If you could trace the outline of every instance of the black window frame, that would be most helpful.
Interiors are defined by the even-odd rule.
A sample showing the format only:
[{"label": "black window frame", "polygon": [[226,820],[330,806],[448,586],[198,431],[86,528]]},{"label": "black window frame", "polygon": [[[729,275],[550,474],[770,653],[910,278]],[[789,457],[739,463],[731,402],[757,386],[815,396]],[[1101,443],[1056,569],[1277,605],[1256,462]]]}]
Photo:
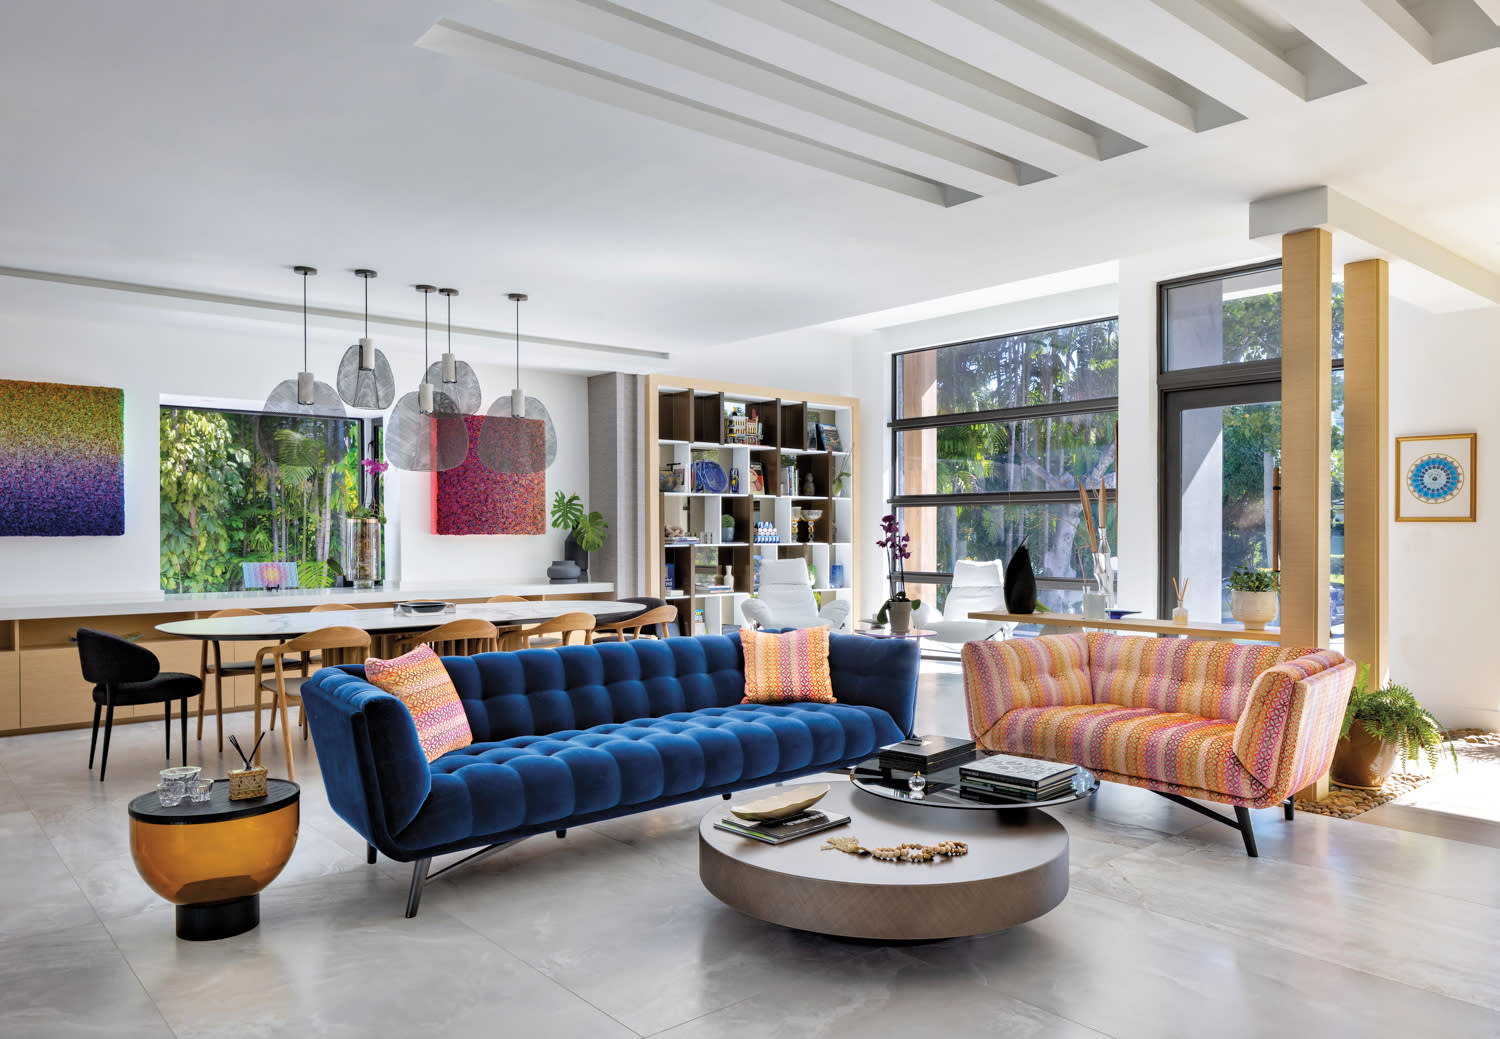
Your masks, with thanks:
[{"label": "black window frame", "polygon": [[[955,506],[1079,504],[1077,491],[1025,491],[949,494],[897,494],[901,433],[911,431],[1045,418],[1080,416],[1112,412],[1118,417],[1119,395],[1029,406],[905,418],[897,418],[900,406],[900,369],[904,356],[960,347],[996,340],[1023,337],[1094,324],[1113,322],[1118,336],[1119,315],[1115,313],[937,344],[892,352],[890,394],[888,405],[891,469],[887,500],[888,509]],[[952,571],[904,571],[908,584],[951,585]],[[1036,577],[1038,588],[1080,590],[1094,586],[1088,578]],[[1117,504],[1117,488],[1106,489],[1106,501]]]}]

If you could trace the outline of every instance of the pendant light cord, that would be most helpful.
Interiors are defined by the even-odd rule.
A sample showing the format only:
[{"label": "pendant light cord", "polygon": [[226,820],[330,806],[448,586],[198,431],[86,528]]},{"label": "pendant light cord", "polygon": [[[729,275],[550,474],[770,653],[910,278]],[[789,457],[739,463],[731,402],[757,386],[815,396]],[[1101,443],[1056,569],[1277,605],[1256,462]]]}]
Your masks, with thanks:
[{"label": "pendant light cord", "polygon": [[368,289],[369,279],[366,277],[362,279],[364,283],[364,337],[369,339],[368,332]]},{"label": "pendant light cord", "polygon": [[304,285],[303,292],[304,346],[304,361],[303,370],[308,371],[308,338],[307,315],[307,280],[308,274],[303,272]]},{"label": "pendant light cord", "polygon": [[426,374],[426,370],[428,366],[428,304],[430,292],[423,290],[424,306],[424,374],[423,381],[425,381]]},{"label": "pendant light cord", "polygon": [[518,389],[521,387],[520,376],[519,329],[519,317],[520,301],[518,298],[515,302],[515,343],[516,365],[516,382],[515,384]]},{"label": "pendant light cord", "polygon": [[447,353],[452,354],[451,341],[451,307],[452,293],[448,290],[444,290],[447,303]]}]

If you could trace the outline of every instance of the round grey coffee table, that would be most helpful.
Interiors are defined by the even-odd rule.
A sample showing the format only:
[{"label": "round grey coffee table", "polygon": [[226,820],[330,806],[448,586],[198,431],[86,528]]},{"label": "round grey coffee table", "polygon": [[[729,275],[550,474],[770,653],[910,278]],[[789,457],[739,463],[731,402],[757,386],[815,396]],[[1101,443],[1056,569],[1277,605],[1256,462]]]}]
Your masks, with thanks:
[{"label": "round grey coffee table", "polygon": [[[717,898],[745,914],[783,926],[844,937],[885,940],[928,940],[996,932],[1042,915],[1061,903],[1068,890],[1068,836],[1062,825],[1042,812],[945,812],[862,794],[849,783],[835,783],[817,808],[851,816],[851,823],[775,847],[713,828],[728,806],[717,805],[700,822],[699,867],[701,882]],[[855,836],[866,848],[911,842],[932,844],[951,839],[968,842],[969,855],[927,863],[889,863],[821,848],[829,836]]]}]

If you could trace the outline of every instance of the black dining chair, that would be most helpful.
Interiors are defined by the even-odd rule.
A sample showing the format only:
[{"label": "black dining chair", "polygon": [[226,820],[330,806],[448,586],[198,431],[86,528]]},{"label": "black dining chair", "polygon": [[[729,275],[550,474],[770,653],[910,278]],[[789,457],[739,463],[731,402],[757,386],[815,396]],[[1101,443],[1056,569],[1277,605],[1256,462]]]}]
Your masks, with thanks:
[{"label": "black dining chair", "polygon": [[94,683],[93,698],[95,705],[89,764],[92,770],[98,737],[101,707],[105,713],[104,743],[99,780],[104,781],[112,729],[113,716],[115,707],[160,703],[164,704],[166,733],[166,757],[170,761],[171,701],[181,701],[181,735],[183,762],[186,766],[188,698],[202,694],[203,680],[191,674],[160,671],[160,662],[153,652],[117,635],[80,627],[76,634],[82,672],[85,680]]}]

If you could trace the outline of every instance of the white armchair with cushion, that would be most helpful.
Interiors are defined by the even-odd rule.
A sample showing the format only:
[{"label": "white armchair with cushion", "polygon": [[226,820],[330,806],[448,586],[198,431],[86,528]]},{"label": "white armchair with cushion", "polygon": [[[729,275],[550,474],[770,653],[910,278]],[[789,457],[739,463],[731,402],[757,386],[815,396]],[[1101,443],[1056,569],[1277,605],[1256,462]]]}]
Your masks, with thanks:
[{"label": "white armchair with cushion", "polygon": [[851,607],[848,601],[836,599],[819,608],[811,588],[807,564],[800,557],[781,560],[768,560],[762,565],[757,596],[744,602],[742,612],[751,623],[761,628],[802,628],[825,626],[837,631],[844,627]]},{"label": "white armchair with cushion", "polygon": [[993,611],[1004,612],[1006,608],[1003,585],[1003,564],[999,561],[976,562],[972,561],[959,561],[954,564],[953,578],[943,611],[921,621],[922,626],[936,632],[935,638],[941,642],[960,643],[990,639],[1003,630],[1008,634],[1016,625],[997,621],[970,620],[968,614],[975,611]]}]

